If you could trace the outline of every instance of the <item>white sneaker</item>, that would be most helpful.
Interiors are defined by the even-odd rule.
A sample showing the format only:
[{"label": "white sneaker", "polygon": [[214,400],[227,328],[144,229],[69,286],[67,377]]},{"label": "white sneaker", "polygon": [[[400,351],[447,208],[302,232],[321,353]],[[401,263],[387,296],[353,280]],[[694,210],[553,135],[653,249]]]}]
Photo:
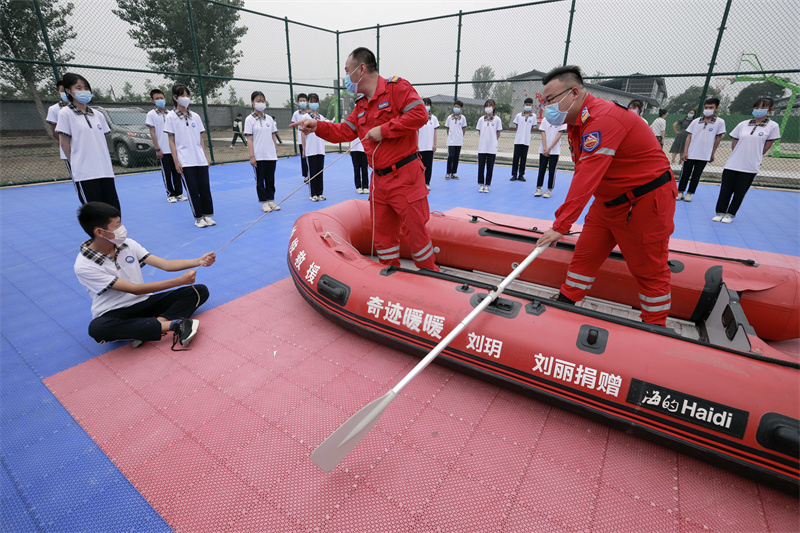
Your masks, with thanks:
[{"label": "white sneaker", "polygon": [[174,196],[168,196],[168,202],[171,203],[176,203],[178,201],[176,197]]},{"label": "white sneaker", "polygon": [[363,190],[362,188],[358,188],[357,190],[356,188],[357,194],[363,194]]},{"label": "white sneaker", "polygon": [[542,190],[541,188],[537,188],[535,191],[534,195],[535,197],[539,197],[542,196]]},{"label": "white sneaker", "polygon": [[484,185],[480,185],[478,193],[479,192],[481,193],[484,192]]},{"label": "white sneaker", "polygon": [[263,202],[262,205],[262,211],[266,213],[267,213],[272,211],[272,209],[268,202]]},{"label": "white sneaker", "polygon": [[187,201],[188,199],[187,197],[181,194],[176,197],[178,201]]},{"label": "white sneaker", "polygon": [[729,214],[725,214],[721,220],[722,223],[731,223],[735,217],[734,215]]},{"label": "white sneaker", "polygon": [[717,213],[712,219],[712,221],[717,222],[719,222],[724,218],[725,214],[721,213]]},{"label": "white sneaker", "polygon": [[552,190],[548,189],[548,190],[544,192],[543,197],[544,198],[550,198],[551,196]]},{"label": "white sneaker", "polygon": [[207,227],[208,225],[204,218],[202,217],[200,218],[195,220],[195,223],[196,227],[201,228]]},{"label": "white sneaker", "polygon": [[445,179],[445,180],[449,180],[451,179],[451,175],[450,174],[446,174]]},{"label": "white sneaker", "polygon": [[320,195],[317,197],[319,201],[325,201],[326,199],[327,198],[322,195]]},{"label": "white sneaker", "polygon": [[485,193],[489,193],[489,186],[487,185],[484,186],[484,191]]},{"label": "white sneaker", "polygon": [[319,200],[318,196],[312,196],[311,195],[310,200],[314,202],[320,201]]},{"label": "white sneaker", "polygon": [[281,210],[281,207],[272,201],[269,201],[268,204],[273,211],[276,211]]},{"label": "white sneaker", "polygon": [[455,180],[459,180],[460,179],[456,174],[452,174],[451,177],[451,179]]},{"label": "white sneaker", "polygon": [[691,202],[692,200],[692,194],[688,193],[686,193],[683,198],[683,200],[687,202]]},{"label": "white sneaker", "polygon": [[684,199],[684,194],[685,193],[679,192],[676,198],[676,201],[680,201]]},{"label": "white sneaker", "polygon": [[203,218],[208,226],[212,226],[216,225],[216,222],[209,216],[204,216]]}]

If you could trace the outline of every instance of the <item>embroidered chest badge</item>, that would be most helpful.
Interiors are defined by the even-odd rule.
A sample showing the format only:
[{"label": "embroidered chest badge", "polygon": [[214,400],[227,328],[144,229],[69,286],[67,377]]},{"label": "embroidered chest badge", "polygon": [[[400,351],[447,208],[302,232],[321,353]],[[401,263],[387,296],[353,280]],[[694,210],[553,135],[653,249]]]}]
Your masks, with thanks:
[{"label": "embroidered chest badge", "polygon": [[582,150],[586,152],[592,152],[600,145],[601,141],[601,135],[600,131],[596,131],[582,135]]},{"label": "embroidered chest badge", "polygon": [[131,256],[127,256],[125,259],[127,263],[131,264],[134,263],[134,258]]},{"label": "embroidered chest badge", "polygon": [[380,103],[378,106],[378,109],[383,109],[389,106],[389,101],[385,101],[387,102]]},{"label": "embroidered chest badge", "polygon": [[581,122],[584,123],[590,118],[590,114],[588,110],[588,107],[584,107],[582,111],[581,112]]},{"label": "embroidered chest badge", "polygon": [[357,118],[360,118],[364,116],[365,115],[365,111],[361,111],[363,112],[358,113]]}]

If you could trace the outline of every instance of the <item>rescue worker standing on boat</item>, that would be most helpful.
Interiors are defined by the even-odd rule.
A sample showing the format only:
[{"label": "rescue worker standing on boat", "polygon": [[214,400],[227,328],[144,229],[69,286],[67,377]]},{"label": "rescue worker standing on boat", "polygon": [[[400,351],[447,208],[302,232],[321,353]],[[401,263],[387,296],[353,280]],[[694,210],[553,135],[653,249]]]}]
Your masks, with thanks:
[{"label": "rescue worker standing on boat", "polygon": [[543,78],[545,117],[550,124],[557,125],[567,122],[569,146],[575,169],[571,185],[564,203],[555,213],[556,219],[552,228],[544,232],[536,245],[541,246],[555,242],[568,232],[592,196],[596,198],[589,210],[558,298],[561,302],[574,303],[580,301],[592,287],[596,274],[616,244],[638,284],[642,322],[664,326],[671,306],[670,271],[668,264],[668,243],[673,230],[677,189],[667,158],[647,124],[623,105],[594,97],[585,89],[579,67],[567,66],[554,69]]},{"label": "rescue worker standing on boat", "polygon": [[381,263],[400,266],[400,228],[411,250],[412,258],[417,267],[437,270],[432,244],[426,225],[430,215],[424,176],[424,168],[417,151],[417,131],[427,123],[428,117],[422,99],[408,81],[398,77],[382,78],[378,72],[374,53],[362,47],[354,50],[348,57],[345,64],[345,83],[347,90],[357,95],[353,112],[341,123],[320,122],[307,118],[290,125],[297,126],[305,134],[313,133],[329,142],[338,143],[360,138],[373,171],[370,194],[371,208],[374,224],[374,240],[376,252]]}]

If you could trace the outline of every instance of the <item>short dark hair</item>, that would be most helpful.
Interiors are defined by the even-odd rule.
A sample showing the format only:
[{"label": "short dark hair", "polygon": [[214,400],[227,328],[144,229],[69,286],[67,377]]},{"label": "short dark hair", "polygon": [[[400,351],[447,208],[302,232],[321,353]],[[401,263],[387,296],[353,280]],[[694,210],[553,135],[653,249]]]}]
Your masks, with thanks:
[{"label": "short dark hair", "polygon": [[99,228],[106,229],[112,218],[122,217],[120,211],[114,206],[101,202],[88,202],[79,208],[77,214],[79,223],[85,232],[92,238],[94,238],[94,229]]},{"label": "short dark hair", "polygon": [[668,110],[664,109],[659,109],[659,117],[662,117],[668,114]]},{"label": "short dark hair", "polygon": [[310,103],[313,100],[317,102],[321,102],[317,93],[309,93],[307,98]]},{"label": "short dark hair", "polygon": [[768,97],[763,97],[759,98],[755,103],[754,101],[753,108],[759,107],[758,106],[766,103],[768,108],[772,108],[774,104],[774,102],[772,98]]},{"label": "short dark hair", "polygon": [[533,99],[529,97],[527,98],[525,98],[523,103],[526,104],[530,103],[531,104],[533,103]]},{"label": "short dark hair", "polygon": [[[80,81],[84,83],[89,91],[91,92],[91,87],[87,79],[80,74],[72,73],[66,73],[62,79],[63,85],[66,89],[71,89],[76,84]],[[67,92],[67,96],[70,102],[74,101],[72,96]]]},{"label": "short dark hair", "polygon": [[60,87],[64,87],[63,79],[58,79],[55,85],[57,89]]},{"label": "short dark hair", "polygon": [[172,98],[177,104],[177,96],[181,96],[185,93],[187,97],[191,95],[188,87],[184,84],[179,82],[173,85],[171,91]]},{"label": "short dark hair", "polygon": [[720,103],[720,99],[713,97],[705,100],[704,105],[714,105],[719,108]]},{"label": "short dark hair", "polygon": [[375,72],[377,69],[377,62],[374,53],[365,47],[359,47],[351,52],[350,56],[358,63],[364,63],[368,72]]},{"label": "short dark hair", "polygon": [[242,113],[238,113],[237,116],[238,117],[242,117]]},{"label": "short dark hair", "polygon": [[456,100],[453,104],[463,108],[464,105],[462,101],[460,100]]},{"label": "short dark hair", "polygon": [[553,69],[546,74],[545,75],[542,80],[542,84],[546,85],[555,78],[565,83],[573,82],[578,84],[578,86],[583,87],[583,76],[580,67],[573,65],[569,65],[565,66],[559,67]]},{"label": "short dark hair", "polygon": [[160,94],[163,96],[164,94],[162,90],[157,88],[155,88],[150,91],[150,98],[152,99],[156,94]]},{"label": "short dark hair", "polygon": [[266,103],[266,99],[264,93],[261,91],[253,91],[251,94],[251,103],[254,102],[256,97],[261,96],[265,101]]},{"label": "short dark hair", "polygon": [[429,98],[425,97],[424,99],[423,97],[423,103],[427,105],[431,105],[432,107],[432,100]]},{"label": "short dark hair", "polygon": [[301,98],[308,100],[308,96],[304,93],[299,93],[296,98],[297,98],[298,102]]},{"label": "short dark hair", "polygon": [[489,98],[491,99],[487,99],[484,104],[486,106],[490,104],[494,107],[496,108],[497,106],[496,102],[493,99]]},{"label": "short dark hair", "polygon": [[630,108],[631,104],[641,110],[645,107],[644,106],[642,101],[638,99],[634,99],[629,102],[628,107]]}]

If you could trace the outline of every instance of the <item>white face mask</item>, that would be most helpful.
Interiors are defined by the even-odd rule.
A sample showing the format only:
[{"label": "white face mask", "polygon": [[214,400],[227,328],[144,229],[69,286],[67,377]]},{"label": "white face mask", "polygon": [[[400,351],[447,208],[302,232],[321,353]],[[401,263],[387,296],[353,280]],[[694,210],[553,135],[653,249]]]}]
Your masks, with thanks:
[{"label": "white face mask", "polygon": [[191,101],[190,97],[178,97],[177,101],[180,106],[188,108],[191,102]]},{"label": "white face mask", "polygon": [[262,102],[258,102],[254,104],[254,107],[257,111],[262,112],[267,108],[266,103]]},{"label": "white face mask", "polygon": [[487,115],[493,113],[494,108],[490,107],[485,107],[485,112]]},{"label": "white face mask", "polygon": [[711,109],[704,109],[703,113],[705,117],[710,117],[715,114],[715,110]]},{"label": "white face mask", "polygon": [[113,233],[114,238],[102,237],[118,246],[124,243],[126,239],[127,234],[127,230],[124,225],[120,224],[120,226],[113,231],[109,230],[102,230],[105,232],[109,232]]},{"label": "white face mask", "polygon": [[533,107],[529,105],[525,105],[523,108],[524,111],[526,112],[530,112],[532,108]]},{"label": "white face mask", "polygon": [[427,112],[430,112],[431,108],[431,106],[427,106],[426,104],[425,108]]}]

